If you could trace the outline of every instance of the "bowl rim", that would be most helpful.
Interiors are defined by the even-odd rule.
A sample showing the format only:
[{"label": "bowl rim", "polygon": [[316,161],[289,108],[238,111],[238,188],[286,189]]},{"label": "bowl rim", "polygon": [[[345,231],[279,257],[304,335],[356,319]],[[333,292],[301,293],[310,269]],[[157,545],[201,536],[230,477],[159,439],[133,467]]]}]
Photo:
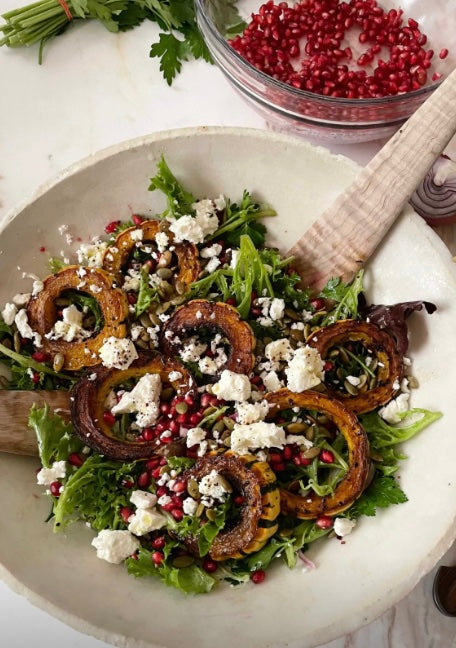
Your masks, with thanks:
[{"label": "bowl rim", "polygon": [[[42,184],[3,217],[0,226],[0,235],[25,208],[33,203],[50,190],[79,171],[89,169],[96,164],[114,155],[154,143],[172,139],[217,135],[226,136],[249,136],[266,140],[273,140],[305,149],[319,150],[336,159],[341,159],[355,171],[360,170],[360,166],[345,156],[331,153],[328,149],[289,135],[250,127],[198,126],[159,131],[123,141],[102,149],[75,162]],[[0,560],[0,579],[14,592],[24,597],[32,604],[78,631],[115,645],[133,648],[165,648],[165,646],[135,638],[129,637],[96,625],[53,603],[30,587],[21,582]],[[394,605],[398,604],[434,566],[441,557],[452,545],[454,538],[453,528],[449,525],[447,533],[421,563],[400,589],[400,595]],[[422,233],[441,253],[445,252],[449,260],[451,255],[443,242],[409,206],[407,216]],[[369,615],[364,617],[361,624],[352,625],[350,632],[355,631],[374,621],[380,615],[372,613],[372,609]],[[456,269],[446,263],[449,272],[456,283]],[[332,634],[325,641],[331,641],[338,638]]]},{"label": "bowl rim", "polygon": [[[204,5],[204,0],[194,0],[198,25],[206,41],[201,24],[207,27],[211,35],[227,56],[231,56],[241,68],[259,81],[268,85],[277,90],[284,92],[297,99],[304,99],[312,101],[318,101],[338,108],[353,106],[363,107],[389,105],[408,99],[415,99],[432,94],[443,82],[446,77],[442,76],[437,82],[409,92],[380,98],[350,99],[339,97],[331,97],[293,87],[266,74],[258,69],[250,63],[235,50],[222,35],[206,11]],[[238,84],[241,89],[245,92],[245,85]],[[405,122],[406,116],[399,121]]]}]

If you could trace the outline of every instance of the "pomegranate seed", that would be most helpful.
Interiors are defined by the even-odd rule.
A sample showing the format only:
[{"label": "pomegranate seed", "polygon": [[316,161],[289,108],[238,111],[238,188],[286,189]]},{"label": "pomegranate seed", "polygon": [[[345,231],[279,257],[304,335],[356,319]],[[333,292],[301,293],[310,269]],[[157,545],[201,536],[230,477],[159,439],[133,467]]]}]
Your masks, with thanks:
[{"label": "pomegranate seed", "polygon": [[331,517],[324,515],[322,515],[316,519],[315,523],[319,528],[324,529],[328,529],[332,527],[333,525],[333,521]]},{"label": "pomegranate seed", "polygon": [[320,453],[319,457],[322,462],[327,463],[334,463],[334,455],[331,451],[324,449]]},{"label": "pomegranate seed", "polygon": [[186,492],[187,485],[185,481],[178,481],[173,485],[172,490],[176,493],[183,493],[185,490]]},{"label": "pomegranate seed", "polygon": [[133,512],[131,508],[127,507],[122,507],[120,510],[120,515],[122,519],[125,523],[128,523],[129,518],[133,515]]},{"label": "pomegranate seed", "polygon": [[71,453],[68,458],[68,462],[72,465],[78,467],[80,467],[84,462],[83,458],[77,453]]},{"label": "pomegranate seed", "polygon": [[181,521],[183,518],[183,511],[179,508],[173,508],[170,512],[176,521]]},{"label": "pomegranate seed", "polygon": [[170,413],[171,407],[169,403],[161,403],[160,408],[161,413],[166,415]]},{"label": "pomegranate seed", "polygon": [[43,363],[49,360],[50,357],[48,353],[37,351],[32,354],[32,359],[38,362]]},{"label": "pomegranate seed", "polygon": [[278,452],[270,452],[269,454],[269,458],[271,463],[282,463],[282,458],[283,460],[282,453]]},{"label": "pomegranate seed", "polygon": [[158,551],[154,551],[152,554],[152,561],[153,561],[155,565],[159,565],[163,562],[164,558],[164,554]]},{"label": "pomegranate seed", "polygon": [[277,463],[272,466],[273,470],[277,472],[281,472],[285,470],[285,464],[283,463]]},{"label": "pomegranate seed", "polygon": [[327,360],[324,364],[323,368],[325,372],[327,371],[331,371],[334,367],[334,365],[332,362],[328,361]]},{"label": "pomegranate seed", "polygon": [[51,495],[55,497],[59,497],[63,486],[60,481],[55,481],[51,483],[49,487]]},{"label": "pomegranate seed", "polygon": [[263,570],[259,569],[252,573],[251,578],[252,582],[255,584],[259,584],[263,582],[265,580],[266,576],[266,572]]},{"label": "pomegranate seed", "polygon": [[187,394],[184,398],[185,403],[191,407],[193,407],[195,403],[194,398],[189,394]]},{"label": "pomegranate seed", "polygon": [[104,411],[103,414],[103,420],[107,425],[111,427],[114,425],[116,421],[116,417],[109,411]]},{"label": "pomegranate seed", "polygon": [[38,372],[33,372],[32,382],[35,384],[38,384],[40,381],[40,376]]},{"label": "pomegranate seed", "polygon": [[135,293],[129,292],[127,294],[127,299],[129,304],[131,305],[135,305],[137,301],[137,296]]},{"label": "pomegranate seed", "polygon": [[144,218],[139,215],[134,214],[133,216],[132,214],[132,220],[135,225],[139,225],[143,222]]},{"label": "pomegranate seed", "polygon": [[161,549],[165,546],[166,542],[165,538],[163,536],[159,536],[153,540],[151,544],[154,549]]},{"label": "pomegranate seed", "polygon": [[142,432],[142,439],[143,437],[144,441],[149,442],[153,440],[155,435],[153,430],[150,428],[145,428]]},{"label": "pomegranate seed", "polygon": [[210,404],[211,400],[211,396],[209,393],[205,392],[206,393],[203,393],[200,400],[200,404],[203,409],[206,409]]},{"label": "pomegranate seed", "polygon": [[198,413],[193,413],[189,418],[189,423],[194,426],[198,425],[200,422],[202,418],[202,414]]},{"label": "pomegranate seed", "polygon": [[432,80],[435,81],[439,80],[442,76],[442,74],[435,72],[432,76]]},{"label": "pomegranate seed", "polygon": [[448,56],[449,50],[446,48],[442,48],[440,52],[439,53],[439,57],[440,59],[444,59]]},{"label": "pomegranate seed", "polygon": [[217,562],[211,559],[211,558],[205,557],[202,563],[202,568],[208,573],[213,573],[217,570],[218,566]]},{"label": "pomegranate seed", "polygon": [[132,480],[128,479],[124,479],[121,483],[122,487],[129,489],[133,488],[135,484],[134,483]]},{"label": "pomegranate seed", "polygon": [[283,459],[287,461],[291,459],[293,454],[292,448],[291,447],[287,445],[288,446],[285,446],[282,453]]},{"label": "pomegranate seed", "polygon": [[244,504],[245,498],[241,495],[237,495],[239,496],[235,496],[233,502],[234,500],[235,505],[240,506]]},{"label": "pomegranate seed", "polygon": [[114,233],[117,228],[120,224],[120,220],[115,220],[117,221],[112,221],[106,225],[105,229],[105,233],[107,234],[111,234]]},{"label": "pomegranate seed", "polygon": [[159,498],[167,493],[167,488],[164,486],[159,486],[156,492],[157,498]]},{"label": "pomegranate seed", "polygon": [[149,473],[148,472],[144,472],[139,475],[137,482],[139,487],[144,489],[149,487],[149,486],[151,482],[151,477]]},{"label": "pomegranate seed", "polygon": [[178,422],[174,420],[172,421],[170,421],[168,428],[171,432],[172,434],[176,434],[179,432],[180,428],[180,426]]},{"label": "pomegranate seed", "polygon": [[311,459],[302,455],[299,456],[300,464],[298,465],[304,465],[302,466],[311,465],[309,464],[313,461]]},{"label": "pomegranate seed", "polygon": [[159,465],[158,467],[153,470],[152,469],[151,475],[154,479],[158,479],[160,476],[161,467]]},{"label": "pomegranate seed", "polygon": [[324,309],[325,307],[325,303],[324,299],[319,298],[315,298],[317,299],[311,300],[310,304],[315,311],[319,311]]},{"label": "pomegranate seed", "polygon": [[45,252],[46,250],[45,246],[40,246],[39,251],[41,252]]},{"label": "pomegranate seed", "polygon": [[234,306],[234,308],[237,304],[236,299],[231,297],[226,300],[226,303],[231,306]]}]

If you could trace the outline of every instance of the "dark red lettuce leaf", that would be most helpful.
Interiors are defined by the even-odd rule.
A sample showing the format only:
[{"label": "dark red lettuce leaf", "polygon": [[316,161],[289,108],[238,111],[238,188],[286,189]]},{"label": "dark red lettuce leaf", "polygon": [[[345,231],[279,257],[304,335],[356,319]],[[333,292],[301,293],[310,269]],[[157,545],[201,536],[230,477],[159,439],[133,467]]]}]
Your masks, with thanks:
[{"label": "dark red lettuce leaf", "polygon": [[414,311],[420,311],[424,307],[428,314],[432,314],[437,308],[434,304],[426,301],[413,301],[399,303],[392,305],[372,305],[360,304],[360,314],[362,318],[377,325],[380,328],[385,330],[395,339],[398,352],[402,355],[406,353],[408,346],[408,332],[406,320]]}]

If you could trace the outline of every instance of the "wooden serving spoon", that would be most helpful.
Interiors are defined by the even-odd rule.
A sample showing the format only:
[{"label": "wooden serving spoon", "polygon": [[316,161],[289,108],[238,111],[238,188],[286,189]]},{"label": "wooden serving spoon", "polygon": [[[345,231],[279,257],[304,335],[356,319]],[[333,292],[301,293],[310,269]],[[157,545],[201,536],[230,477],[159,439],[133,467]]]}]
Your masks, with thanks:
[{"label": "wooden serving spoon", "polygon": [[[303,235],[287,255],[295,255],[296,259],[294,263],[303,279],[303,283],[317,291],[334,275],[349,281],[367,261],[389,230],[420,181],[456,132],[456,70],[450,75],[422,106],[413,115],[360,173],[355,180]],[[38,455],[34,433],[27,427],[28,412],[34,402],[41,405],[45,402],[53,409],[69,410],[69,395],[63,392],[15,391],[0,390],[0,451],[19,454]]]}]

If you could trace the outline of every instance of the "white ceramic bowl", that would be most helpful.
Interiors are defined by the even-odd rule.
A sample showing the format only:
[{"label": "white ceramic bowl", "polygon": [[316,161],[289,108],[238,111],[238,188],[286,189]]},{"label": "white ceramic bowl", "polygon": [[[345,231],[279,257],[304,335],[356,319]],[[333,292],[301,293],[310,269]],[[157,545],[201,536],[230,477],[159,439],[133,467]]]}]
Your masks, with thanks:
[{"label": "white ceramic bowl", "polygon": [[[422,386],[413,396],[413,405],[442,410],[445,417],[406,445],[409,458],[401,467],[401,484],[410,501],[379,513],[375,519],[363,519],[344,545],[335,539],[314,544],[309,554],[319,568],[306,574],[298,567],[290,572],[284,565],[272,571],[264,584],[231,588],[223,586],[209,596],[186,597],[153,581],[135,580],[120,566],[113,566],[97,559],[90,543],[94,533],[82,524],[70,527],[65,535],[54,534],[44,522],[50,506],[35,484],[36,460],[0,455],[0,503],[2,514],[0,541],[1,575],[12,587],[43,608],[78,629],[118,645],[140,648],[163,646],[168,648],[232,646],[239,648],[310,647],[340,636],[374,619],[408,593],[418,580],[432,567],[452,542],[456,509],[456,490],[454,476],[456,400],[454,396],[456,344],[453,325],[456,317],[456,280],[448,251],[421,219],[408,210],[396,225],[367,270],[370,298],[379,303],[422,298],[436,302],[440,310],[430,317],[419,314],[412,317],[412,344],[408,354],[414,358],[413,369]],[[158,195],[147,193],[148,181],[162,152],[175,172],[197,195],[218,195],[221,191],[236,199],[245,187],[278,210],[279,218],[269,220],[273,240],[285,250],[353,178],[358,168],[350,162],[306,143],[270,133],[240,129],[202,128],[158,134],[116,146],[78,163],[40,191],[21,209],[12,215],[0,238],[0,303],[29,284],[17,269],[44,274],[46,256],[38,251],[43,244],[51,255],[65,248],[57,226],[67,222],[75,234],[85,238],[98,233],[109,220],[127,217],[132,211],[153,214],[164,207]]]}]

